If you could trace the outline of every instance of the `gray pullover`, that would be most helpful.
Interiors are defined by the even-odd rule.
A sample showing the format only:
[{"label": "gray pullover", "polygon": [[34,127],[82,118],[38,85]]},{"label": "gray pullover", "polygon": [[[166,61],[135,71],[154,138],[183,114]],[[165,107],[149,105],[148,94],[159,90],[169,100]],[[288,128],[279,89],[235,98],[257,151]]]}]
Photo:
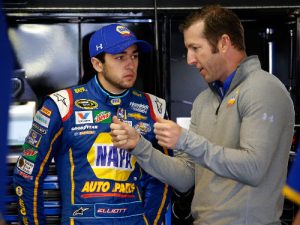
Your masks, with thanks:
[{"label": "gray pullover", "polygon": [[182,152],[174,157],[169,157],[154,149],[148,141],[142,138],[132,152],[137,158],[139,164],[148,172],[162,181],[168,183],[176,189],[182,192],[188,191],[195,184],[195,192],[192,204],[192,213],[195,225],[255,225],[280,224],[280,218],[283,207],[283,198],[281,191],[286,179],[288,158],[294,129],[294,110],[292,101],[289,94],[283,84],[274,76],[262,70],[257,56],[246,57],[238,67],[236,73],[224,98],[221,100],[219,96],[213,89],[209,88],[200,93],[194,102],[191,114],[191,123],[189,131],[184,129],[177,144],[176,149]]}]

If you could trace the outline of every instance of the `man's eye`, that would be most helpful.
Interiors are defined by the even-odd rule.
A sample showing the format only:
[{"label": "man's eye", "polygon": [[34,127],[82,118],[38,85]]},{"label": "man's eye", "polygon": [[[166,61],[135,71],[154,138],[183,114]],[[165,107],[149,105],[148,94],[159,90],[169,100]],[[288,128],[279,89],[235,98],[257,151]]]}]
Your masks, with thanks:
[{"label": "man's eye", "polygon": [[132,55],[132,59],[137,59],[138,58],[138,54],[134,55]]},{"label": "man's eye", "polygon": [[119,56],[115,58],[118,60],[122,60],[123,58],[123,56]]}]

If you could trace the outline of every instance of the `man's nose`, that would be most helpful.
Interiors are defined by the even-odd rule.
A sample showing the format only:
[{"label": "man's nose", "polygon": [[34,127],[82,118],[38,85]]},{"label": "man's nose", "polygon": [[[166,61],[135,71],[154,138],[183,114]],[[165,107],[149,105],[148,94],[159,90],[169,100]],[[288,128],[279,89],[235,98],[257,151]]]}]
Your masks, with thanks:
[{"label": "man's nose", "polygon": [[126,63],[127,67],[132,68],[136,67],[135,66],[135,59],[131,57],[129,57],[126,59]]},{"label": "man's nose", "polygon": [[195,56],[193,52],[192,54],[189,50],[187,53],[187,63],[190,65],[196,65],[197,61]]}]

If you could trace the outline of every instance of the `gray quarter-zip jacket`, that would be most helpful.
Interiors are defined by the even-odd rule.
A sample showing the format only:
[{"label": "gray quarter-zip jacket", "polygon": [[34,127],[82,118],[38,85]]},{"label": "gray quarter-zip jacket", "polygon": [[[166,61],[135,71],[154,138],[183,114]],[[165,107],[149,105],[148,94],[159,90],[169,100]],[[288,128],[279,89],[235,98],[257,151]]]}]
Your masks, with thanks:
[{"label": "gray quarter-zip jacket", "polygon": [[192,204],[192,214],[194,218],[194,225],[262,225],[273,224],[279,225],[283,206],[283,198],[281,191],[286,179],[288,159],[294,128],[294,110],[292,101],[289,94],[283,84],[273,75],[262,70],[257,55],[245,58],[238,67],[235,75],[225,96],[222,101],[214,90],[209,88],[200,93],[194,101],[191,116],[191,123],[189,131],[184,129],[177,144],[176,149],[182,153],[173,158],[163,155],[152,147],[150,142],[142,138],[132,152],[137,158],[138,162],[147,172],[163,181],[168,183],[181,192],[185,192],[195,185],[195,192]]}]

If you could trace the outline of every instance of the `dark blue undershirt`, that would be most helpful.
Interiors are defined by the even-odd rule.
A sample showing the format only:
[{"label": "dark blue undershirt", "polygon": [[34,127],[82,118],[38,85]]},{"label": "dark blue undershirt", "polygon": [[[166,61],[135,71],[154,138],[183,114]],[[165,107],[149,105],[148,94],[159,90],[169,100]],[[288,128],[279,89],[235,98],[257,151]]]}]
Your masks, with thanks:
[{"label": "dark blue undershirt", "polygon": [[223,84],[221,81],[216,81],[212,83],[213,88],[214,87],[221,98],[222,99],[223,99],[225,95],[229,88],[233,78],[235,76],[236,70],[234,70],[226,79]]}]

